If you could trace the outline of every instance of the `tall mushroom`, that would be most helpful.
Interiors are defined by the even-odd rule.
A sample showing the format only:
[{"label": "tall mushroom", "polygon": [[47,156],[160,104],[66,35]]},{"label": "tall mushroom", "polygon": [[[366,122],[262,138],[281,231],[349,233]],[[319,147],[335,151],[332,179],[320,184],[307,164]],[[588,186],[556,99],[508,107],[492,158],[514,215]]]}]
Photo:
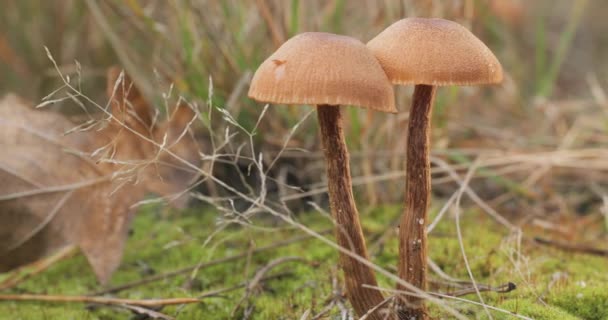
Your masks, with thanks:
[{"label": "tall mushroom", "polygon": [[[380,62],[390,80],[394,83],[403,85],[416,84],[409,118],[406,175],[405,210],[400,223],[399,250],[399,264],[398,269],[400,278],[424,290],[426,285],[426,269],[427,249],[425,228],[431,188],[429,151],[430,147],[430,124],[432,107],[436,86],[493,84],[501,82],[503,77],[502,67],[491,51],[467,29],[454,22],[441,19],[407,18],[394,23],[370,41],[367,45]],[[420,298],[412,296],[404,297],[409,307],[400,310],[400,318],[415,319],[426,318],[424,304]]]},{"label": "tall mushroom", "polygon": [[[331,211],[336,224],[336,236],[338,244],[364,258],[368,258],[366,247],[353,197],[348,155],[342,124],[340,105],[352,105],[365,107],[377,111],[396,113],[393,88],[377,60],[364,44],[353,38],[325,33],[303,33],[292,38],[285,43],[260,66],[254,75],[248,95],[258,101],[282,104],[303,104],[316,105],[323,148],[326,160],[329,195]],[[370,309],[383,301],[381,293],[377,290],[363,287],[364,284],[373,286],[377,285],[373,270],[344,253],[340,253],[340,263],[344,273],[348,297],[357,314],[361,316]],[[381,319],[380,315],[376,314],[370,319]]]}]

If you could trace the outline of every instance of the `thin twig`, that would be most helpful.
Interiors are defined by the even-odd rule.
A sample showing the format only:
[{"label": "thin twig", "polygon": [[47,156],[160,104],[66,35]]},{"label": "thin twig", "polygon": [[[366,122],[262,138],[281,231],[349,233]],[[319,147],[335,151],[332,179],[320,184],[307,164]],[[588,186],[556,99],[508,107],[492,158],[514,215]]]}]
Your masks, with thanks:
[{"label": "thin twig", "polygon": [[[233,286],[217,289],[207,291],[196,297],[200,299],[217,296],[221,295],[220,294],[243,288],[248,286],[249,281],[244,281],[240,283]],[[279,278],[282,278],[291,275],[291,273],[286,272],[284,273],[280,273],[263,277],[258,280],[258,283]]]},{"label": "thin twig", "polygon": [[468,191],[468,186],[474,174],[478,167],[480,160],[479,156],[472,164],[463,181],[458,180],[459,184],[461,185],[456,198],[454,206],[455,213],[455,222],[459,246],[467,272],[470,278],[473,285],[474,290],[483,307],[485,312],[489,319],[493,319],[493,318],[481,294],[472,271],[465,251],[463,239],[461,230],[460,221],[461,209],[460,205],[462,196],[466,189]]},{"label": "thin twig", "polygon": [[113,298],[94,296],[73,296],[51,295],[23,294],[0,294],[0,301],[30,301],[45,302],[68,303],[90,303],[106,305],[131,305],[147,307],[154,307],[195,303],[201,302],[196,298],[182,298],[160,299],[127,299]]},{"label": "thin twig", "polygon": [[376,305],[376,306],[372,308],[361,317],[360,316],[359,320],[366,320],[370,315],[374,313],[388,303],[394,300],[395,296],[390,296],[388,297],[380,303]]},{"label": "thin twig", "polygon": [[[480,292],[485,292],[506,293],[511,292],[517,288],[516,284],[510,282],[507,283],[497,287],[493,287],[486,285],[481,284],[477,284],[477,290]],[[457,297],[475,293],[478,291],[473,287],[469,287],[456,291],[446,294],[453,297]]]},{"label": "thin twig", "polygon": [[273,268],[280,264],[292,261],[303,261],[305,262],[308,261],[300,257],[282,257],[274,260],[270,262],[259,270],[251,280],[247,286],[248,291],[253,291],[259,284],[261,280],[265,275],[269,271]]},{"label": "thin twig", "polygon": [[451,276],[446,273],[429,257],[428,259],[427,257],[427,264],[431,270],[435,272],[438,276],[450,282],[457,283],[461,282],[462,281],[458,279]]},{"label": "thin twig", "polygon": [[325,306],[315,315],[310,319],[313,320],[317,320],[324,316],[331,311],[332,307],[333,308],[335,304],[332,300],[332,302]]},{"label": "thin twig", "polygon": [[[465,184],[458,174],[453,170],[451,169],[449,164],[441,159],[432,157],[431,160],[434,163],[445,169],[452,178],[460,185],[460,189],[462,189],[462,193],[466,193],[470,198],[488,214],[498,222],[504,226],[508,229],[513,232],[520,232],[518,227],[517,227],[511,223],[492,208],[483,201],[467,184]],[[481,162],[481,158],[477,158],[476,169],[477,170]],[[471,172],[469,167],[469,171],[467,173]],[[472,176],[469,180],[473,179]]]},{"label": "thin twig", "polygon": [[139,306],[132,305],[128,305],[124,304],[126,305],[119,305],[114,307],[124,308],[133,312],[139,315],[145,316],[146,319],[150,318],[151,319],[173,320],[175,319],[175,318],[159,312],[155,310],[150,309]]},{"label": "thin twig", "polygon": [[537,243],[550,246],[566,251],[580,253],[590,254],[592,255],[608,257],[608,250],[581,245],[575,244],[570,244],[558,241],[546,239],[539,237],[535,237],[534,240]]},{"label": "thin twig", "polygon": [[273,268],[280,264],[292,261],[303,261],[305,262],[308,261],[300,257],[291,256],[289,257],[283,257],[275,259],[271,261],[266,265],[256,272],[253,278],[247,283],[245,292],[239,301],[235,306],[232,312],[233,317],[238,309],[239,310],[244,301],[248,301],[251,295],[258,286],[265,275],[269,271]]},{"label": "thin twig", "polygon": [[[242,253],[204,263],[186,267],[172,271],[147,277],[140,280],[131,282],[92,293],[91,295],[101,295],[118,292],[142,285],[188,273],[198,268],[203,268],[212,266],[241,259],[245,257],[249,254],[249,251]],[[302,235],[280,242],[275,243],[271,245],[266,246],[255,249],[250,253],[254,254],[265,251],[274,249],[312,238],[314,236],[308,235]],[[325,234],[331,232],[329,229],[318,232],[321,234]]]}]

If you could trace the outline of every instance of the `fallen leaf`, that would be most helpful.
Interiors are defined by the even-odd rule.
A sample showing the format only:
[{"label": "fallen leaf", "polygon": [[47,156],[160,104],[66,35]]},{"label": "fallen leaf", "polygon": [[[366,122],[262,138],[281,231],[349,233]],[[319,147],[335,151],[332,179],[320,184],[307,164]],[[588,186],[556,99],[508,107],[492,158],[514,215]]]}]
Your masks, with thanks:
[{"label": "fallen leaf", "polygon": [[[111,99],[111,114],[88,130],[73,130],[77,125],[58,113],[36,109],[17,97],[9,95],[0,101],[0,218],[0,273],[35,261],[69,244],[77,244],[85,255],[101,283],[106,283],[120,263],[131,220],[135,212],[134,207],[149,191],[168,198],[184,189],[197,176],[181,160],[198,165],[197,143],[187,127],[196,117],[194,110],[184,103],[178,104],[167,121],[156,123],[153,111],[129,77],[114,67],[108,73],[108,95]],[[152,142],[163,145],[182,159],[178,160]],[[175,204],[183,205],[183,197]]]}]

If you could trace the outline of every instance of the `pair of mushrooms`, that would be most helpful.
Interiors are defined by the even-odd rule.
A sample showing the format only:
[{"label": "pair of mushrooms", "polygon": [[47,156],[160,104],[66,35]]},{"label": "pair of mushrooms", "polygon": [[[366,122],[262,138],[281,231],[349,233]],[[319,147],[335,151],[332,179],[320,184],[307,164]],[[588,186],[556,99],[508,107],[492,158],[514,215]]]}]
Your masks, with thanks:
[{"label": "pair of mushrooms", "polygon": [[[255,100],[271,103],[316,105],[324,153],[326,160],[330,207],[336,226],[337,244],[368,260],[366,247],[353,195],[348,155],[343,132],[340,105],[362,106],[375,111],[396,113],[392,84],[415,84],[408,129],[405,208],[400,225],[399,246],[399,277],[420,289],[425,290],[427,249],[425,228],[431,188],[429,155],[431,113],[436,86],[492,84],[502,81],[502,69],[500,63],[488,48],[468,30],[455,22],[439,19],[408,18],[399,21],[390,26],[366,45],[354,38],[326,33],[303,33],[292,38],[285,43],[261,65],[254,75],[248,95]],[[357,314],[362,316],[385,299],[380,292],[362,285],[377,286],[373,270],[345,253],[340,253],[340,264],[343,270],[348,297]],[[409,295],[401,297],[398,312],[400,319],[426,319],[426,311],[422,299]],[[371,319],[382,319],[380,312],[369,315]]]}]

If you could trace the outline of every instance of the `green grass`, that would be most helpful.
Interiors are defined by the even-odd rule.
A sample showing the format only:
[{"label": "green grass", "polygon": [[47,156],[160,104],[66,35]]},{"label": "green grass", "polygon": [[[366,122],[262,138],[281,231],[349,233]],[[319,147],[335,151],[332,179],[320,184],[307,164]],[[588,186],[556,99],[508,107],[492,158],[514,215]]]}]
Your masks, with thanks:
[{"label": "green grass", "polygon": [[[608,319],[608,276],[605,272],[606,259],[580,255],[574,255],[524,244],[519,257],[516,253],[516,242],[510,240],[504,231],[492,225],[492,221],[476,211],[469,211],[461,218],[465,250],[477,282],[496,286],[511,281],[519,287],[509,294],[483,293],[484,300],[490,305],[537,319]],[[217,265],[199,270],[193,281],[187,281],[192,274],[175,277],[120,292],[119,297],[136,299],[151,298],[194,297],[209,290],[229,287],[252,277],[259,268],[278,257],[297,256],[316,263],[312,264],[295,261],[283,263],[267,274],[287,273],[283,277],[265,282],[262,289],[241,305],[252,307],[253,319],[297,319],[309,308],[314,315],[323,308],[332,294],[332,275],[342,276],[336,269],[336,252],[317,240],[309,239],[283,247],[252,255],[248,270],[246,259]],[[112,279],[112,286],[139,279],[152,273],[158,273],[245,252],[252,246],[260,247],[296,236],[301,232],[281,227],[271,232],[233,226],[228,227],[214,237],[206,246],[202,245],[216,227],[216,214],[200,209],[168,215],[158,207],[150,207],[141,212],[135,221],[134,232],[129,240],[123,264]],[[81,255],[54,265],[51,269],[14,288],[11,293],[29,293],[75,295],[83,295],[100,289]],[[81,304],[2,302],[0,306],[0,319],[130,319],[131,314],[127,311],[105,307],[87,307]],[[434,261],[449,275],[464,280],[468,278],[456,236],[454,221],[447,219],[440,223],[430,236],[430,253]],[[218,296],[206,298],[199,304],[165,308],[161,311],[179,319],[224,319],[239,318],[244,308],[233,310],[245,292],[242,288]],[[384,231],[398,213],[398,208],[383,208],[368,211],[364,217],[365,232],[370,240]],[[397,248],[395,238],[391,237],[373,261],[390,270],[396,263]],[[301,221],[317,230],[324,230],[332,226],[327,219],[314,212],[300,215]],[[487,317],[482,309],[470,304],[458,303],[453,305],[461,312],[472,317]],[[261,218],[255,222],[257,226],[274,227],[278,223],[270,218]],[[449,317],[441,308],[432,305],[431,312],[437,317]],[[491,312],[498,319],[511,319],[510,314]],[[547,289],[558,272],[566,275]],[[445,292],[447,287],[432,285],[431,289]],[[381,278],[381,285],[391,287],[390,283]],[[476,301],[475,294],[464,297]],[[339,315],[335,307],[329,315]],[[430,279],[439,279],[433,273]]]},{"label": "green grass", "polygon": [[570,48],[571,48],[573,39],[587,5],[588,0],[577,0],[573,2],[567,24],[559,36],[558,44],[551,62],[548,61],[549,56],[546,50],[547,33],[546,18],[542,15],[537,15],[536,38],[537,48],[535,53],[536,65],[536,75],[538,79],[537,86],[537,90],[536,94],[545,97],[551,96],[552,94],[562,66]]}]

